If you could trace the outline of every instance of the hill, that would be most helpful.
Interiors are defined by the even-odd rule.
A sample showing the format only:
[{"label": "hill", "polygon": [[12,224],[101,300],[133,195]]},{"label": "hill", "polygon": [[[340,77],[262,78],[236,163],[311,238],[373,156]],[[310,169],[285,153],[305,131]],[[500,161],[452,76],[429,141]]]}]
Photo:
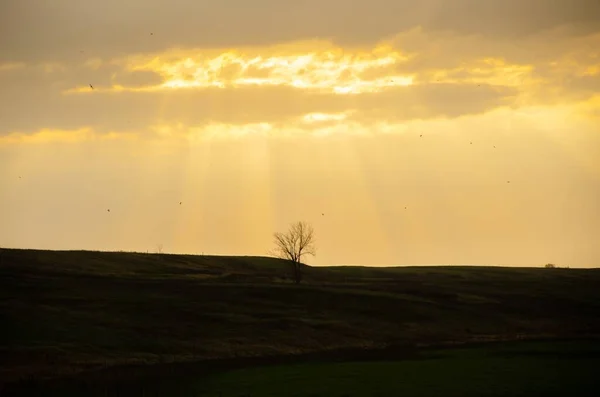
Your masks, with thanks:
[{"label": "hill", "polygon": [[233,257],[82,251],[53,251],[2,249],[0,267],[0,383],[31,377],[42,378],[131,363],[154,363],[185,362],[207,359],[305,353],[342,348],[368,348],[386,346],[406,346],[533,337],[568,337],[600,334],[600,269],[561,269],[482,267],[407,267],[385,268],[349,267],[306,267],[304,284],[295,285],[290,281],[290,263],[278,259],[258,257]]}]

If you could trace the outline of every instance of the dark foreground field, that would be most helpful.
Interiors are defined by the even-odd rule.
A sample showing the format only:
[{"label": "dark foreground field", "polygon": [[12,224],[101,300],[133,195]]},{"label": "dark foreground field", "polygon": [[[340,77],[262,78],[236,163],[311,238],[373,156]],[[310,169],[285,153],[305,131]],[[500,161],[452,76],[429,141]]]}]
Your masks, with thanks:
[{"label": "dark foreground field", "polygon": [[421,349],[417,355],[403,358],[383,358],[383,351],[371,357],[356,358],[346,361],[339,357],[306,358],[298,363],[247,363],[236,368],[207,368],[189,364],[185,371],[169,371],[167,366],[163,366],[161,375],[131,372],[127,378],[96,374],[51,382],[28,389],[22,388],[20,395],[57,397],[86,396],[162,396],[177,397],[216,396],[225,397],[312,396],[333,397],[337,396],[358,397],[380,396],[447,397],[511,397],[515,396],[540,397],[594,397],[598,395],[600,383],[597,378],[597,369],[600,364],[600,342],[592,340],[563,341],[555,340],[542,342],[523,341],[486,344],[452,349]]},{"label": "dark foreground field", "polygon": [[[228,395],[294,395],[303,383],[308,389],[299,395],[384,395],[405,389],[388,389],[384,379],[394,379],[409,388],[411,382],[426,382],[425,373],[443,377],[432,383],[440,386],[457,379],[459,368],[484,380],[489,373],[517,379],[510,368],[521,366],[531,373],[530,384],[558,371],[564,375],[562,385],[585,384],[587,365],[598,368],[598,355],[570,357],[574,351],[595,351],[596,342],[583,349],[555,345],[547,356],[521,354],[519,361],[507,362],[508,357],[484,355],[489,363],[481,366],[482,358],[463,360],[461,351],[456,358],[413,360],[423,354],[415,348],[428,345],[531,338],[589,338],[600,334],[600,270],[480,267],[336,268],[307,268],[303,285],[290,284],[288,263],[276,259],[249,257],[225,257],[89,252],[62,252],[2,249],[0,263],[0,384],[6,394],[21,387],[61,385],[59,378],[68,378],[71,385],[81,382],[91,385],[133,383],[135,387],[163,377],[184,377],[191,391],[185,395],[218,392]],[[291,362],[287,355],[342,349],[339,353],[319,353],[301,364],[256,369],[256,365]],[[355,363],[359,357],[371,354],[368,349],[388,346],[383,362]],[[355,385],[346,391],[340,383],[370,381],[369,393]],[[251,367],[209,376],[214,370]],[[280,379],[280,386],[292,388],[284,393],[273,379]],[[332,358],[346,363],[327,364]],[[250,383],[249,379],[262,379],[262,383]],[[202,374],[204,381],[195,384]]]}]

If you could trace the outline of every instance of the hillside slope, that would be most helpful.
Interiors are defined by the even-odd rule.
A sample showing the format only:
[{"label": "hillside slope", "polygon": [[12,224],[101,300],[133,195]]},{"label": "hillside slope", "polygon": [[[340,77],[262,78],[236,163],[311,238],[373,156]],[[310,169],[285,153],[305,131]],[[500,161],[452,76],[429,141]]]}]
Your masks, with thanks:
[{"label": "hillside slope", "polygon": [[30,376],[49,376],[103,366],[135,362],[149,363],[194,360],[207,358],[297,353],[345,347],[363,347],[523,337],[529,335],[568,336],[600,333],[600,269],[564,269],[477,267],[408,267],[386,268],[344,267],[306,268],[305,282],[298,286],[289,282],[290,266],[285,260],[257,257],[230,257],[76,251],[48,251],[2,249],[0,266],[0,383]]}]

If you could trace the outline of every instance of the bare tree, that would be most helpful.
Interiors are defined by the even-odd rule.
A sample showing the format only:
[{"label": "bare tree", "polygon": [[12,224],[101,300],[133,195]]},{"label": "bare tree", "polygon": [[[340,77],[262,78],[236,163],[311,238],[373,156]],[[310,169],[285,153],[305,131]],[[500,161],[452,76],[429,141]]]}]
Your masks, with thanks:
[{"label": "bare tree", "polygon": [[302,258],[306,255],[316,255],[316,250],[314,244],[314,231],[311,225],[300,221],[292,224],[286,233],[274,232],[274,238],[275,246],[274,255],[280,258],[292,261],[294,278],[295,283],[300,284],[302,277]]},{"label": "bare tree", "polygon": [[163,244],[159,243],[156,247],[156,259],[157,261],[161,261],[163,258]]}]

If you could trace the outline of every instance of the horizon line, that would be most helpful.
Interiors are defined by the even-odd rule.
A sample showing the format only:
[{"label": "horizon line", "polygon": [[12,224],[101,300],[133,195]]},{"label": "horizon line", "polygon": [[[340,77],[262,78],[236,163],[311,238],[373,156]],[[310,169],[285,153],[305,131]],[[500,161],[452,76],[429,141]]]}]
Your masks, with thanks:
[{"label": "horizon line", "polygon": [[[600,269],[600,266],[581,267],[581,266],[560,265],[555,263],[547,262],[546,263],[536,264],[514,265],[490,264],[466,264],[462,263],[430,264],[409,264],[387,265],[346,264],[307,265],[313,267],[361,267],[384,268],[411,267],[495,267],[534,268],[539,268],[552,263],[556,269]],[[178,253],[164,252],[136,251],[116,250],[112,251],[108,250],[88,249],[53,249],[4,247],[0,246],[0,253],[3,249],[12,250],[35,251],[66,252],[88,252],[111,253],[124,253],[154,255],[179,255],[217,257],[253,257],[264,258],[283,259],[268,255],[238,255],[202,253]]]}]

